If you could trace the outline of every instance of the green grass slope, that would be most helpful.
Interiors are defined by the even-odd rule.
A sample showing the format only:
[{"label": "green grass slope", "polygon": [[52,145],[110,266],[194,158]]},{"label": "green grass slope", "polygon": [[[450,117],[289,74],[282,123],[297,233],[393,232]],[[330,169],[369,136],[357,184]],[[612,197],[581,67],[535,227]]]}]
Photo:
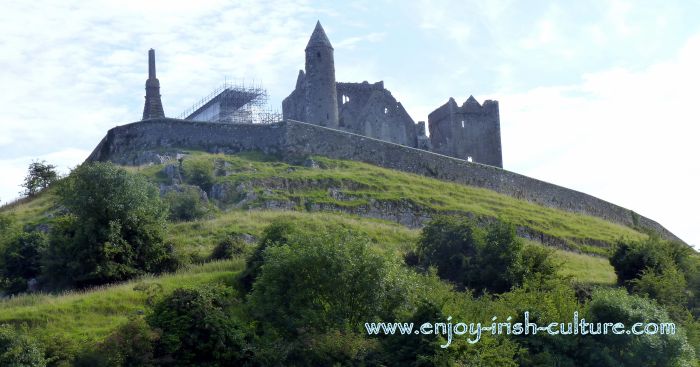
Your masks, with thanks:
[{"label": "green grass slope", "polygon": [[[279,162],[270,157],[252,153],[233,155],[215,155],[192,151],[182,162],[184,172],[191,166],[210,167],[215,174],[214,183],[222,185],[232,191],[237,187],[252,188],[256,197],[255,201],[245,203],[242,208],[263,207],[265,202],[279,202],[291,204],[296,210],[306,210],[316,208],[332,208],[353,212],[369,205],[408,208],[421,212],[457,212],[490,218],[499,218],[561,240],[569,247],[587,252],[606,254],[602,250],[589,245],[593,243],[613,243],[620,238],[639,239],[647,236],[631,228],[591,216],[573,213],[538,205],[484,189],[447,182],[407,173],[385,169],[359,162],[335,160],[322,157],[312,157],[319,167],[310,167]],[[160,183],[168,183],[169,179],[163,174],[164,164],[131,168]],[[243,197],[233,195],[222,203],[223,208],[235,206]]]},{"label": "green grass slope", "polygon": [[[621,237],[640,238],[646,236],[632,229],[589,216],[574,214],[540,206],[482,189],[468,187],[355,162],[313,157],[319,167],[291,165],[258,154],[218,155],[193,152],[181,162],[184,172],[191,164],[212,167],[215,183],[234,187],[242,185],[255,192],[257,198],[242,205],[235,201],[217,203],[220,208],[206,218],[194,221],[170,223],[165,239],[174,245],[180,255],[198,261],[205,259],[219,242],[233,234],[246,234],[256,238],[268,224],[280,217],[292,218],[299,226],[322,232],[327,225],[340,225],[367,235],[379,250],[401,257],[415,246],[420,231],[387,220],[373,219],[339,211],[321,212],[308,209],[325,203],[337,209],[359,207],[372,202],[407,203],[424,210],[469,213],[476,216],[498,217],[568,241],[583,250],[605,254],[606,249],[582,245],[589,239],[612,243]],[[177,273],[141,279],[86,291],[58,295],[34,294],[0,300],[0,323],[27,324],[30,332],[50,345],[52,341],[68,340],[77,348],[77,344],[101,339],[130,317],[148,308],[150,288],[165,293],[177,287],[192,287],[211,282],[231,283],[243,266],[243,259],[188,266]],[[584,283],[610,285],[616,281],[614,272],[606,257],[555,249],[555,254],[561,265],[560,272]],[[56,205],[54,191],[50,189],[33,199],[0,209],[1,214],[14,217],[14,229],[49,224],[61,209]],[[130,168],[159,184],[171,184],[170,179],[162,172],[167,164],[179,164],[177,161],[165,164]],[[264,204],[272,201],[293,203],[291,210],[267,210]],[[542,246],[538,242],[527,241],[527,245]]]}]

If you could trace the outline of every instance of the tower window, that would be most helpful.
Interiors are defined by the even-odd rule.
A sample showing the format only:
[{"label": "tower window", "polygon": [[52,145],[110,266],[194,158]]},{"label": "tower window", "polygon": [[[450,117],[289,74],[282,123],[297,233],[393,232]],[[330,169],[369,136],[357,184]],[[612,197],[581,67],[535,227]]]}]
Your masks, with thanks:
[{"label": "tower window", "polygon": [[343,104],[348,103],[350,99],[349,96],[345,95],[342,95],[342,102]]},{"label": "tower window", "polygon": [[473,162],[473,160],[472,156],[467,156],[467,161],[469,162]]},{"label": "tower window", "polygon": [[319,52],[318,51],[316,55],[318,56],[316,57],[320,59],[321,57],[321,53]]},{"label": "tower window", "polygon": [[463,119],[461,122],[461,127],[464,128],[465,126],[465,122]]},{"label": "tower window", "polygon": [[384,113],[387,114],[388,114],[388,108],[385,107],[384,109]]}]

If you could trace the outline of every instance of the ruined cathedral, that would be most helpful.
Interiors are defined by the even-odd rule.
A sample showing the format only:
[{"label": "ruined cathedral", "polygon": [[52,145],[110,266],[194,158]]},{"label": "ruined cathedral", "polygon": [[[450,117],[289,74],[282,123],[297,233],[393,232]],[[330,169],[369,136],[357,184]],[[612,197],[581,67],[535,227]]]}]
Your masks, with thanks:
[{"label": "ruined cathedral", "polygon": [[[260,87],[249,87],[226,84],[216,90],[179,116],[182,120],[218,123],[273,123],[282,120],[293,120],[344,131],[380,140],[436,153],[467,161],[503,168],[498,101],[486,100],[482,105],[471,95],[461,106],[452,98],[428,115],[428,135],[425,121],[415,122],[403,107],[384,86],[383,81],[355,83],[335,82],[334,50],[321,24],[318,21],[305,49],[305,70],[299,70],[295,89],[282,102],[282,115],[260,112],[260,106],[266,103],[266,92]],[[147,81],[143,120],[163,118],[164,114],[160,97],[160,84],[156,76],[154,49],[149,51],[149,77]]]},{"label": "ruined cathedral", "polygon": [[334,50],[322,26],[318,21],[305,50],[305,70],[299,71],[295,89],[282,103],[284,119],[296,120],[345,131],[474,162],[502,167],[499,109],[497,101],[486,100],[482,105],[471,95],[461,106],[452,98],[445,104],[428,115],[429,136],[427,136],[425,122],[421,120],[416,124],[403,107],[384,86],[382,81],[370,84],[366,81],[361,83],[351,83],[335,82]]},{"label": "ruined cathedral", "polygon": [[[461,106],[452,98],[429,114],[427,124],[421,120],[416,124],[403,107],[384,86],[384,82],[340,83],[335,81],[334,50],[321,25],[317,23],[305,50],[305,69],[299,72],[295,90],[283,101],[282,114],[266,111],[266,91],[261,86],[225,83],[175,118],[165,117],[156,70],[154,49],[149,51],[148,75],[142,121],[112,127],[85,161],[109,161],[124,165],[162,164],[179,156],[186,150],[231,154],[254,151],[272,155],[287,163],[314,166],[313,156],[362,162],[381,167],[495,191],[501,194],[570,212],[586,214],[634,228],[649,228],[674,241],[682,241],[658,223],[624,208],[584,193],[534,179],[503,169],[498,102],[487,100],[482,104],[470,96]],[[398,222],[412,226],[419,226],[423,217],[397,213],[395,218]],[[369,204],[358,209],[370,217],[377,208]]]}]

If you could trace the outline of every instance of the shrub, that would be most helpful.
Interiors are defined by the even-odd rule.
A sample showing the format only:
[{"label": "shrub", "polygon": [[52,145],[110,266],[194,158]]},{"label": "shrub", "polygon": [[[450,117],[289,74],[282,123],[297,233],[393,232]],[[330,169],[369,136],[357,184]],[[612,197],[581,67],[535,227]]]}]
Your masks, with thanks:
[{"label": "shrub", "polygon": [[255,280],[258,276],[260,272],[260,268],[264,261],[264,252],[268,247],[286,243],[290,235],[294,230],[294,226],[292,221],[285,219],[278,219],[265,228],[261,237],[258,245],[252,255],[247,259],[245,268],[239,277],[239,281],[241,285],[246,292],[250,291]]},{"label": "shrub", "polygon": [[5,247],[0,254],[0,258],[3,266],[0,270],[0,274],[4,277],[8,285],[5,289],[9,294],[14,294],[26,291],[28,287],[27,283],[29,279],[38,277],[40,273],[40,261],[48,245],[47,236],[40,232],[23,232]]},{"label": "shrub", "polygon": [[700,314],[700,273],[700,259],[689,246],[676,242],[663,240],[656,235],[651,235],[647,240],[636,242],[619,242],[610,261],[614,267],[618,278],[618,283],[625,286],[629,291],[652,297],[668,308],[674,319],[679,320],[686,320],[691,313],[696,317]]},{"label": "shrub", "polygon": [[529,278],[533,278],[543,280],[551,279],[556,277],[560,265],[555,259],[553,250],[542,246],[527,246],[522,249],[520,261],[520,268],[517,273],[517,283],[522,284]]},{"label": "shrub", "polygon": [[[431,335],[421,334],[419,335],[396,335],[384,336],[382,341],[385,354],[383,357],[385,365],[391,365],[412,366],[416,367],[423,366],[447,366],[454,365],[448,349],[441,348],[440,345],[447,345],[446,341],[442,335]],[[425,322],[433,323],[442,322],[448,318],[438,306],[430,302],[425,302],[419,305],[419,306],[410,319],[402,322],[409,322],[413,323],[416,329]]]},{"label": "shrub", "polygon": [[169,217],[171,220],[182,221],[190,221],[204,217],[208,212],[207,201],[202,199],[200,195],[200,191],[197,187],[187,186],[180,186],[178,190],[169,191],[164,197],[164,201],[169,205]]},{"label": "shrub", "polygon": [[209,193],[215,180],[214,173],[214,167],[213,163],[207,160],[203,160],[194,158],[189,159],[184,159],[182,163],[185,181],[189,184],[198,186],[203,190]]},{"label": "shrub", "polygon": [[0,213],[0,249],[7,245],[6,244],[15,239],[17,235],[21,233],[16,223],[16,219],[13,213]]},{"label": "shrub", "polygon": [[171,248],[163,243],[166,209],[160,199],[157,188],[140,175],[134,175],[110,163],[92,163],[79,166],[58,187],[59,202],[68,210],[69,214],[56,223],[52,229],[46,264],[47,268],[46,279],[52,281],[56,287],[74,286],[83,287],[125,280],[144,273],[156,273],[172,269],[174,263]]},{"label": "shrub", "polygon": [[480,292],[485,290],[495,293],[507,292],[511,287],[520,285],[528,270],[523,268],[522,261],[523,244],[515,235],[515,231],[512,225],[501,222],[495,222],[488,226],[486,234],[482,241],[476,241],[476,255],[472,262],[467,263],[467,276],[465,280],[465,285]]},{"label": "shrub", "polygon": [[683,307],[688,301],[688,296],[685,289],[687,284],[682,272],[680,272],[674,264],[667,267],[658,273],[649,268],[643,271],[638,278],[633,279],[629,282],[634,293],[647,296],[656,299],[662,306],[663,304],[675,320],[683,320],[688,318],[689,312]]},{"label": "shrub", "polygon": [[653,271],[659,272],[674,262],[664,247],[663,241],[657,236],[650,236],[649,239],[639,242],[620,242],[617,244],[614,252],[610,259],[618,278],[618,284],[627,286],[627,282],[638,277],[647,269],[653,269]]},{"label": "shrub", "polygon": [[465,217],[449,216],[439,216],[428,223],[422,230],[418,244],[417,252],[421,264],[426,267],[435,265],[440,278],[449,280],[460,285],[464,282],[464,274],[469,267],[469,263],[476,254],[477,243],[482,241],[484,234],[472,221]]},{"label": "shrub", "polygon": [[556,275],[556,266],[549,250],[537,248],[524,248],[520,239],[516,237],[514,227],[510,224],[498,221],[488,225],[486,229],[478,228],[475,222],[465,217],[437,217],[426,225],[421,234],[417,250],[419,262],[424,268],[435,266],[440,277],[450,281],[461,287],[468,287],[480,293],[486,291],[496,293],[502,293],[522,284],[527,277],[550,278]]},{"label": "shrub", "polygon": [[243,364],[252,358],[247,348],[246,327],[230,315],[228,308],[232,299],[231,290],[220,287],[205,287],[198,289],[178,289],[155,305],[152,313],[147,318],[148,324],[161,334],[154,353],[157,358],[174,366],[211,366]]},{"label": "shrub", "polygon": [[288,234],[285,242],[274,246],[268,246],[263,253],[263,263],[249,299],[250,308],[259,320],[264,320],[291,334],[297,334],[302,330],[322,333],[331,330],[355,330],[366,322],[378,318],[389,319],[393,312],[404,300],[404,287],[399,283],[398,266],[370,249],[368,239],[339,228],[330,228],[322,233],[305,233],[293,232]]},{"label": "shrub", "polygon": [[[586,366],[670,366],[693,365],[695,358],[693,349],[688,343],[682,329],[678,328],[675,334],[635,335],[600,335],[582,339],[581,353],[588,359]],[[623,289],[599,289],[594,292],[591,302],[587,305],[586,320],[592,323],[621,322],[628,328],[637,322],[648,323],[667,323],[672,321],[666,312],[651,301],[634,295],[630,295]]]},{"label": "shrub", "polygon": [[154,356],[154,348],[155,344],[159,339],[159,335],[151,329],[142,317],[137,317],[131,319],[126,323],[110,334],[105,340],[98,344],[96,348],[88,350],[76,359],[75,365],[82,366],[125,367],[129,366],[138,367],[143,367],[156,366],[157,362]]},{"label": "shrub", "polygon": [[210,260],[217,260],[232,259],[232,258],[244,255],[246,252],[246,245],[244,241],[239,237],[233,236],[228,236],[223,240],[218,243],[213,250],[210,256]]},{"label": "shrub", "polygon": [[29,336],[22,332],[14,330],[10,325],[0,325],[0,366],[25,367],[43,367],[47,365],[42,352],[34,341]]}]

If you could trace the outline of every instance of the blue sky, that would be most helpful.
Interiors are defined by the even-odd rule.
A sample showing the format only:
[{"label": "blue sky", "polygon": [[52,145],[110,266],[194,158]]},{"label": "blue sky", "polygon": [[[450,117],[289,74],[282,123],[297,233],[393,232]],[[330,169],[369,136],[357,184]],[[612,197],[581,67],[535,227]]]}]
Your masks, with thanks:
[{"label": "blue sky", "polygon": [[469,96],[500,101],[504,164],[506,169],[582,191],[634,210],[657,221],[691,244],[700,245],[700,162],[699,94],[700,76],[700,1],[592,1],[586,2],[500,1],[364,1],[342,2],[266,1],[140,1],[5,1],[0,16],[0,85],[2,89],[0,132],[0,202],[15,199],[27,166],[35,158],[58,164],[63,172],[82,162],[110,127],[140,119],[147,71],[147,49],[156,48],[158,74],[166,115],[175,116],[215,88],[224,78],[261,81],[268,90],[272,107],[280,109],[281,100],[293,89],[298,70],[304,67],[303,49],[317,19],[321,21],[335,49],[337,81],[382,81],[416,121],[427,119],[427,114],[453,97],[462,103]]}]

